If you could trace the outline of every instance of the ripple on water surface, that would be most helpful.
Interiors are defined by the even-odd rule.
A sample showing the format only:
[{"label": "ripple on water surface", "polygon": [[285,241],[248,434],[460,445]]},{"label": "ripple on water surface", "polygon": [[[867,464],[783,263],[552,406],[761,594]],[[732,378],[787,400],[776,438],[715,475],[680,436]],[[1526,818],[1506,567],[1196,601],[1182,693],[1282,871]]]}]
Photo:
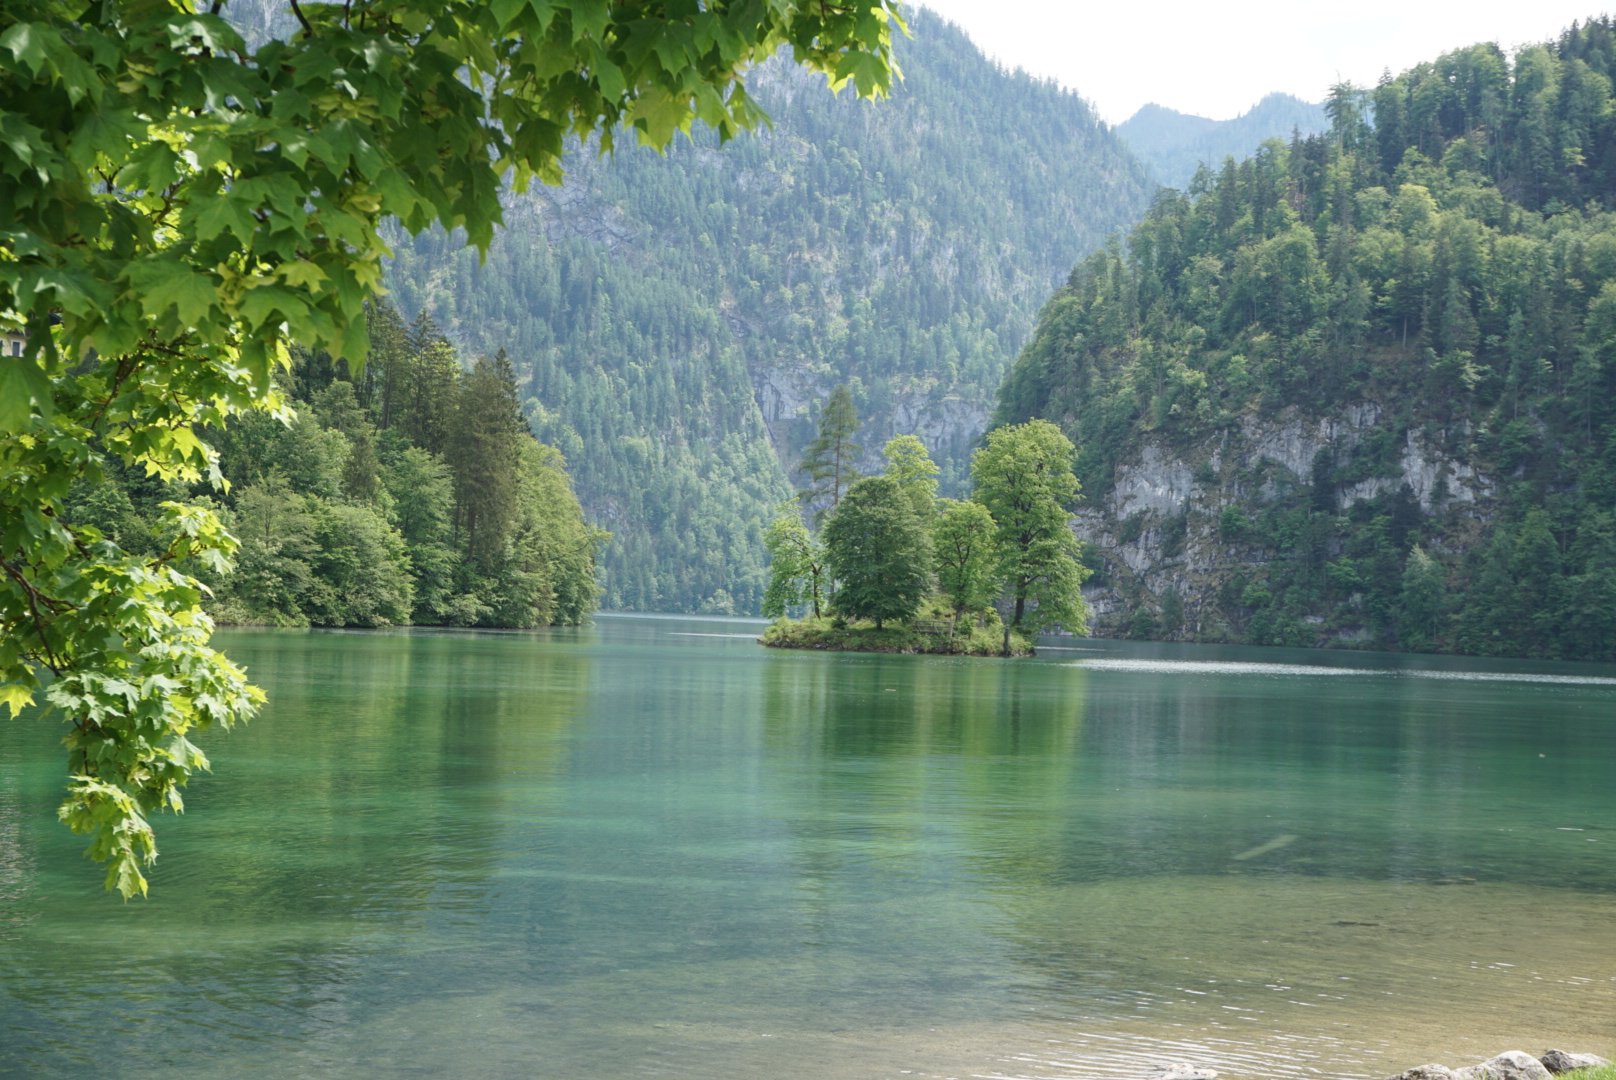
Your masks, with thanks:
[{"label": "ripple on water surface", "polygon": [[775,651],[752,646],[756,623],[613,618],[592,629],[544,634],[220,635],[271,694],[262,718],[207,747],[219,772],[194,784],[185,819],[163,821],[164,854],[147,904],[109,904],[52,818],[60,777],[56,729],[0,727],[0,1076],[3,1080],[618,1079],[642,1075],[820,1080],[923,1076],[1144,1080],[1152,1062],[1192,1060],[1239,1080],[1380,1077],[1429,1059],[1464,1065],[1510,1047],[1540,1052],[1550,1043],[1611,1055],[1616,996],[1616,680],[1602,669],[1229,650],[1163,650],[1092,641],[1083,656],[1023,663]]}]

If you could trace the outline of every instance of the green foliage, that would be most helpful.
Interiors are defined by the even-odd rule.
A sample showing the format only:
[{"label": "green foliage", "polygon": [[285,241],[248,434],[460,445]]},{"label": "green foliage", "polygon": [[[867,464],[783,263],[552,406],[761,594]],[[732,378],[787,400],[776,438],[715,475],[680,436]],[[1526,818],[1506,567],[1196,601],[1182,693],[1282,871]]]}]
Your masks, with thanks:
[{"label": "green foliage", "polygon": [[[1616,509],[1616,111],[1611,82],[1616,28],[1601,17],[1508,59],[1492,45],[1459,50],[1367,90],[1335,88],[1330,133],[1267,144],[1250,158],[1199,174],[1186,192],[1164,191],[1131,234],[1079,265],[1046,307],[1039,329],[1001,388],[998,424],[1039,416],[1058,422],[1077,446],[1076,471],[1088,493],[1102,496],[1145,440],[1193,459],[1249,422],[1337,415],[1349,403],[1369,404],[1381,418],[1373,429],[1314,461],[1309,476],[1248,473],[1215,478],[1238,502],[1211,509],[1229,562],[1261,560],[1263,604],[1219,601],[1229,634],[1256,644],[1318,644],[1338,628],[1380,645],[1593,659],[1616,659],[1616,640],[1597,600],[1606,590],[1603,520]],[[1486,480],[1461,494],[1456,476],[1417,498],[1403,481],[1401,459],[1412,438]]]},{"label": "green foliage", "polygon": [[[356,382],[345,379],[346,369],[300,351],[293,377],[301,417],[289,426],[253,416],[232,420],[218,438],[221,471],[235,486],[221,501],[241,542],[237,574],[214,583],[217,600],[211,608],[222,621],[280,625],[381,626],[411,623],[519,627],[581,622],[598,603],[594,553],[606,535],[586,525],[559,452],[534,442],[520,413],[509,364],[499,357],[481,360],[463,374],[455,352],[426,320]],[[398,375],[406,386],[421,371],[435,372],[446,359],[451,376],[440,393],[412,402],[386,399],[387,378]],[[379,355],[397,318],[385,302],[373,307]],[[409,431],[444,433],[446,457],[410,443]],[[394,426],[379,431],[376,425],[390,412]]]},{"label": "green foliage", "polygon": [[978,502],[944,499],[939,502],[939,512],[934,529],[934,555],[939,590],[948,598],[956,618],[968,612],[985,612],[1000,591],[998,533],[997,526],[987,508]]},{"label": "green foliage", "polygon": [[1079,589],[1090,572],[1079,562],[1079,545],[1070,527],[1070,508],[1081,488],[1072,470],[1073,445],[1054,424],[1041,419],[996,429],[988,434],[986,445],[972,457],[973,498],[987,508],[997,526],[998,574],[1015,606],[1011,626],[1038,629],[1062,626],[1074,634],[1085,634],[1089,612]]},{"label": "green foliage", "polygon": [[792,500],[782,505],[764,538],[764,544],[770,556],[770,579],[763,603],[763,614],[771,619],[784,616],[788,608],[809,604],[815,619],[821,618],[823,593],[829,583],[824,549],[817,539],[811,535],[802,520],[800,503]]},{"label": "green foliage", "polygon": [[699,126],[660,155],[619,143],[610,157],[577,156],[564,189],[509,200],[501,237],[483,264],[451,234],[389,235],[397,254],[388,278],[401,309],[430,312],[471,353],[508,349],[536,437],[563,450],[588,513],[615,533],[600,560],[608,608],[756,612],[768,580],[762,536],[797,477],[792,470],[816,432],[816,412],[797,406],[846,383],[864,427],[857,438],[873,451],[917,414],[945,436],[928,442],[943,493],[962,498],[977,430],[968,418],[987,408],[1009,362],[1034,325],[1039,307],[1077,259],[1141,213],[1151,189],[1143,169],[1076,93],[993,64],[958,29],[925,9],[912,10],[912,35],[893,42],[905,76],[881,105],[821,93],[783,60],[762,65],[747,86],[774,119],[772,132],[725,145]]},{"label": "green foliage", "polygon": [[[882,0],[851,8],[801,2],[691,5],[674,12],[660,4],[369,3],[293,5],[300,32],[252,50],[220,15],[176,2],[85,6],[30,0],[0,9],[0,212],[0,322],[27,327],[27,354],[0,362],[0,699],[16,714],[49,676],[48,697],[68,721],[72,778],[62,818],[91,839],[90,856],[110,862],[108,884],[126,897],[147,888],[140,867],[156,857],[148,815],[179,804],[179,787],[206,760],[185,738],[194,729],[247,717],[259,700],[238,669],[209,647],[202,587],[180,567],[191,559],[217,575],[236,546],[210,508],[175,503],[161,511],[156,555],[125,552],[96,527],[63,522],[64,502],[74,482],[102,483],[112,460],[135,472],[186,483],[218,479],[217,457],[198,432],[246,412],[282,413],[272,378],[290,340],[357,365],[368,348],[363,304],[382,285],[383,221],[396,220],[412,233],[442,225],[485,250],[502,218],[501,190],[560,178],[564,138],[629,131],[659,149],[698,119],[725,140],[763,119],[741,76],[778,49],[866,97],[889,89],[892,9]],[[405,594],[373,591],[362,605],[372,618],[398,612]],[[363,450],[335,473],[355,493],[369,484]],[[334,515],[373,539],[365,553],[393,552],[371,523],[343,510]],[[316,514],[316,538],[335,527]]]},{"label": "green foliage", "polygon": [[939,469],[930,457],[923,441],[914,435],[900,435],[893,438],[883,447],[882,454],[886,461],[885,475],[897,483],[909,499],[916,514],[924,520],[929,520],[935,515],[935,499]]},{"label": "green foliage", "polygon": [[826,524],[823,537],[828,567],[839,585],[832,601],[834,610],[848,618],[873,620],[879,630],[886,621],[912,618],[929,593],[932,555],[929,523],[915,514],[911,501],[896,481],[886,477],[867,477],[854,482]]}]

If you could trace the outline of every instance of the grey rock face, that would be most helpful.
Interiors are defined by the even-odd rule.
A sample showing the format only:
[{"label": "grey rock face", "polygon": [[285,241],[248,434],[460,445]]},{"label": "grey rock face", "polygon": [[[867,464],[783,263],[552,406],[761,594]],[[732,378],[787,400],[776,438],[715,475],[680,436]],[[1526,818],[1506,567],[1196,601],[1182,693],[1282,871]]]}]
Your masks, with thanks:
[{"label": "grey rock face", "polygon": [[1454,1072],[1443,1065],[1433,1063],[1418,1066],[1405,1071],[1389,1080],[1454,1080]]},{"label": "grey rock face", "polygon": [[1596,1055],[1569,1052],[1557,1049],[1550,1049],[1539,1059],[1541,1063],[1550,1073],[1559,1074],[1581,1069],[1598,1067],[1608,1065],[1609,1061]]},{"label": "grey rock face", "polygon": [[1460,1080],[1549,1080],[1552,1074],[1538,1059],[1521,1051],[1507,1051],[1477,1065],[1455,1070],[1454,1075]]}]

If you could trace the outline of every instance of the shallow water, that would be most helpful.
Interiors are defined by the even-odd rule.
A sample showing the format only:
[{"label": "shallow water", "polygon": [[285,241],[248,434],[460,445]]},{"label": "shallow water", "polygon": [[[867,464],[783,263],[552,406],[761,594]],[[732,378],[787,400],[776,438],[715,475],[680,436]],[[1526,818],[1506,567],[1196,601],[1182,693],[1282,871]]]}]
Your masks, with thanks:
[{"label": "shallow water", "polygon": [[531,634],[228,633],[219,638],[272,697],[252,726],[205,739],[217,771],[192,785],[186,817],[164,819],[151,901],[118,905],[52,815],[61,775],[50,722],[0,725],[0,1078],[613,1078],[643,1075],[796,1078],[939,1076],[1143,1078],[1154,1061],[1194,1060],[1234,1077],[1374,1077],[1429,1060],[1463,1065],[1505,1049],[1616,1051],[1616,671],[1609,667],[1064,641],[1028,662],[763,651],[744,621],[602,617],[594,628]]}]

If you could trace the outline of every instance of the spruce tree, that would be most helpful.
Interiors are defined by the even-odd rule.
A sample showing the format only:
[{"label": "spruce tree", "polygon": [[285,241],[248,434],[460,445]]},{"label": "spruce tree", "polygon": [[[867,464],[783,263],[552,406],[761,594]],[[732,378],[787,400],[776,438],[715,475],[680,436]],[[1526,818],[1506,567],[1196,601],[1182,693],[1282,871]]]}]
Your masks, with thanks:
[{"label": "spruce tree", "polygon": [[461,381],[453,429],[448,439],[446,456],[454,475],[457,531],[467,557],[485,569],[493,569],[503,555],[519,511],[523,442],[531,437],[518,400],[514,372],[503,349],[493,360],[481,358]]},{"label": "spruce tree", "polygon": [[829,507],[820,510],[816,517],[837,508],[844,492],[857,477],[856,462],[863,448],[852,440],[860,426],[850,391],[846,385],[839,385],[831,393],[822,414],[817,437],[806,448],[799,471],[807,474],[812,486],[802,493],[803,502],[807,503],[829,496]]}]

